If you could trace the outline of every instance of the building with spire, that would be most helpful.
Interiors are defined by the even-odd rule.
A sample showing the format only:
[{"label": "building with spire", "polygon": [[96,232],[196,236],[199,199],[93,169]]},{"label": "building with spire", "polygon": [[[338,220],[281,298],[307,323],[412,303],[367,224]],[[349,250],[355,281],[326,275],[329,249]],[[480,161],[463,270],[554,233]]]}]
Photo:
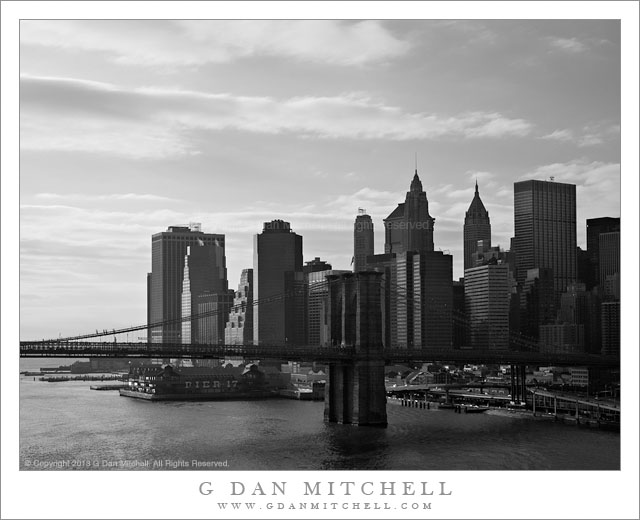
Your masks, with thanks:
[{"label": "building with spire", "polygon": [[452,309],[453,305],[452,272],[452,256],[439,251],[434,251],[434,218],[429,214],[428,201],[416,168],[414,176],[404,201],[384,220],[385,230],[385,255],[371,255],[368,259],[368,267],[383,272],[383,339],[385,346],[410,349],[419,348],[447,348],[452,346]]},{"label": "building with spire", "polygon": [[464,251],[464,270],[472,268],[476,266],[474,259],[478,249],[478,242],[483,240],[483,250],[491,247],[491,228],[489,214],[482,201],[479,194],[478,184],[476,180],[474,197],[465,215],[464,227],[463,229],[464,241],[463,245]]},{"label": "building with spire", "polygon": [[384,220],[385,234],[385,254],[396,254],[409,251],[424,252],[434,251],[434,242],[433,235],[435,218],[430,217],[427,197],[416,169],[409,191],[406,195],[405,202],[398,204],[397,208]]}]

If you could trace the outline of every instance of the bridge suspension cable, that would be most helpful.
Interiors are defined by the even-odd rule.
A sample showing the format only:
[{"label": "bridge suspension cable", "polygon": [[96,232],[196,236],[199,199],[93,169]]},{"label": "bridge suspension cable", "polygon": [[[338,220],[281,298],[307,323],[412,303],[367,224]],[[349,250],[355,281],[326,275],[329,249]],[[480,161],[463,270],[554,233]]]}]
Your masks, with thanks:
[{"label": "bridge suspension cable", "polygon": [[[116,329],[98,331],[94,333],[44,340],[44,342],[67,342],[129,333],[142,330],[158,328],[165,326],[204,318],[224,315],[232,311],[237,312],[243,309],[248,303],[230,306],[230,309],[216,309],[156,322]],[[253,308],[272,303],[276,303],[293,297],[308,296],[309,292],[309,286],[300,286],[287,291],[263,298],[253,300],[249,303]],[[510,329],[509,334],[511,343],[527,350],[534,351],[538,350],[538,344],[537,340]],[[407,290],[396,283],[389,281],[392,296],[396,297],[396,304],[400,301],[410,302],[421,307],[425,303],[415,296],[409,295]],[[470,327],[470,321],[467,315],[461,311],[452,308],[450,316],[454,323],[466,327]],[[329,283],[336,283],[338,280],[326,280],[313,283],[313,290],[322,290],[326,288],[328,293]],[[430,309],[429,312],[439,317],[449,317],[446,311]]]}]

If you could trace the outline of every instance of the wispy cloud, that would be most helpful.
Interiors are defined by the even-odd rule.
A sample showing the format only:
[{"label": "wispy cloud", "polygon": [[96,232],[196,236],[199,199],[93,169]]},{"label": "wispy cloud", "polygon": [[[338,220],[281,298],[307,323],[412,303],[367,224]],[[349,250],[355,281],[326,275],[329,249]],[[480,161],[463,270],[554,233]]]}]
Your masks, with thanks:
[{"label": "wispy cloud", "polygon": [[33,196],[38,199],[47,200],[52,200],[83,201],[87,202],[96,201],[122,201],[177,202],[182,200],[173,198],[151,194],[128,193],[118,194],[106,194],[98,195],[78,193],[70,193],[66,194],[54,193],[37,193]]},{"label": "wispy cloud", "polygon": [[452,115],[413,112],[373,99],[365,93],[347,93],[339,96],[323,97],[313,96],[282,99],[242,96],[229,94],[145,88],[127,89],[112,85],[73,79],[23,76],[21,80],[21,144],[23,149],[78,150],[113,153],[126,156],[160,158],[171,156],[199,153],[188,137],[188,131],[206,130],[217,131],[230,129],[254,133],[273,134],[289,133],[297,136],[330,139],[383,139],[399,141],[421,139],[469,139],[523,137],[530,133],[533,125],[522,118],[511,118],[500,113],[476,111]]},{"label": "wispy cloud", "polygon": [[600,145],[611,140],[619,137],[620,133],[620,125],[607,123],[593,123],[584,126],[576,131],[569,129],[557,129],[550,133],[540,137],[540,139],[547,140],[557,141],[566,143],[570,142],[581,148]]},{"label": "wispy cloud", "polygon": [[493,172],[474,170],[468,170],[464,174],[467,179],[468,179],[470,186],[472,182],[474,186],[477,181],[481,189],[486,189],[487,187],[491,187],[496,186],[497,175]]},{"label": "wispy cloud", "polygon": [[521,179],[547,179],[552,176],[559,182],[566,182],[589,186],[594,186],[605,182],[609,187],[608,191],[614,191],[612,184],[620,184],[620,164],[616,163],[606,163],[598,161],[590,161],[586,159],[576,159],[571,161],[563,163],[554,163],[538,167],[534,170],[523,175]]},{"label": "wispy cloud", "polygon": [[388,60],[404,54],[410,49],[410,43],[396,37],[379,21],[299,20],[190,20],[186,21],[100,20],[28,20],[21,23],[21,43],[26,44],[108,53],[114,62],[125,65],[152,67],[166,67],[199,66],[209,63],[222,63],[255,56],[275,56],[342,66],[361,65]]},{"label": "wispy cloud", "polygon": [[457,36],[462,36],[461,41],[465,42],[460,47],[465,47],[490,46],[495,44],[499,39],[498,33],[488,28],[486,24],[479,20],[443,20],[434,22],[434,27],[439,28],[444,28]]},{"label": "wispy cloud", "polygon": [[547,140],[551,140],[563,142],[569,142],[574,141],[574,135],[572,131],[567,129],[557,129],[552,132],[548,134],[541,136],[540,139]]},{"label": "wispy cloud", "polygon": [[576,54],[584,52],[589,48],[585,43],[581,41],[576,38],[567,38],[551,37],[547,39],[549,45],[553,51],[556,51],[571,54]]}]

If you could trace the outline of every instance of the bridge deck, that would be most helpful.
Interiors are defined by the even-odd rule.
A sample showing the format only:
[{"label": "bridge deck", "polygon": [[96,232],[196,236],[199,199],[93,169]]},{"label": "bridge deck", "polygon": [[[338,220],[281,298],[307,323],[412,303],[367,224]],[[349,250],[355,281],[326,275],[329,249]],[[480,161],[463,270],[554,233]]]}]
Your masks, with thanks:
[{"label": "bridge deck", "polygon": [[222,345],[131,343],[25,341],[20,343],[20,357],[31,358],[109,357],[126,358],[184,358],[207,359],[229,357],[242,357],[252,359],[274,359],[327,362],[377,358],[382,358],[388,363],[402,363],[431,362],[513,364],[544,365],[575,365],[611,368],[619,367],[619,358],[611,356],[601,356],[585,354],[556,354],[509,350],[480,350],[441,348],[407,349],[400,348],[386,349],[367,354],[361,354],[357,348],[351,346],[341,347],[264,345]]}]

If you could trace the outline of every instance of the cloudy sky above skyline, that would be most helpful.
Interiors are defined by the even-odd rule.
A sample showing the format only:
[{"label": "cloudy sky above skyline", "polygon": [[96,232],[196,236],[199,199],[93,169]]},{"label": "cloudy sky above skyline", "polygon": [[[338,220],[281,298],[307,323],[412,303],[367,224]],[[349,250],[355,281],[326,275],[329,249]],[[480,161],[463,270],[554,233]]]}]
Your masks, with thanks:
[{"label": "cloudy sky above skyline", "polygon": [[476,21],[416,20],[394,21],[169,21],[27,21],[20,22],[20,227],[21,339],[73,334],[146,322],[146,274],[150,269],[152,235],[172,225],[201,221],[203,231],[226,234],[229,287],[236,288],[241,269],[252,266],[252,235],[260,232],[264,221],[282,217],[303,237],[305,261],[320,256],[338,269],[349,269],[352,255],[352,225],[359,208],[366,208],[376,227],[376,253],[384,250],[383,220],[404,198],[413,174],[415,157],[435,222],[434,245],[454,255],[454,278],[462,276],[462,224],[477,180],[491,219],[493,243],[508,249],[513,230],[513,181],[535,178],[577,184],[578,245],[585,247],[586,218],[620,215],[620,24],[614,20]]}]

